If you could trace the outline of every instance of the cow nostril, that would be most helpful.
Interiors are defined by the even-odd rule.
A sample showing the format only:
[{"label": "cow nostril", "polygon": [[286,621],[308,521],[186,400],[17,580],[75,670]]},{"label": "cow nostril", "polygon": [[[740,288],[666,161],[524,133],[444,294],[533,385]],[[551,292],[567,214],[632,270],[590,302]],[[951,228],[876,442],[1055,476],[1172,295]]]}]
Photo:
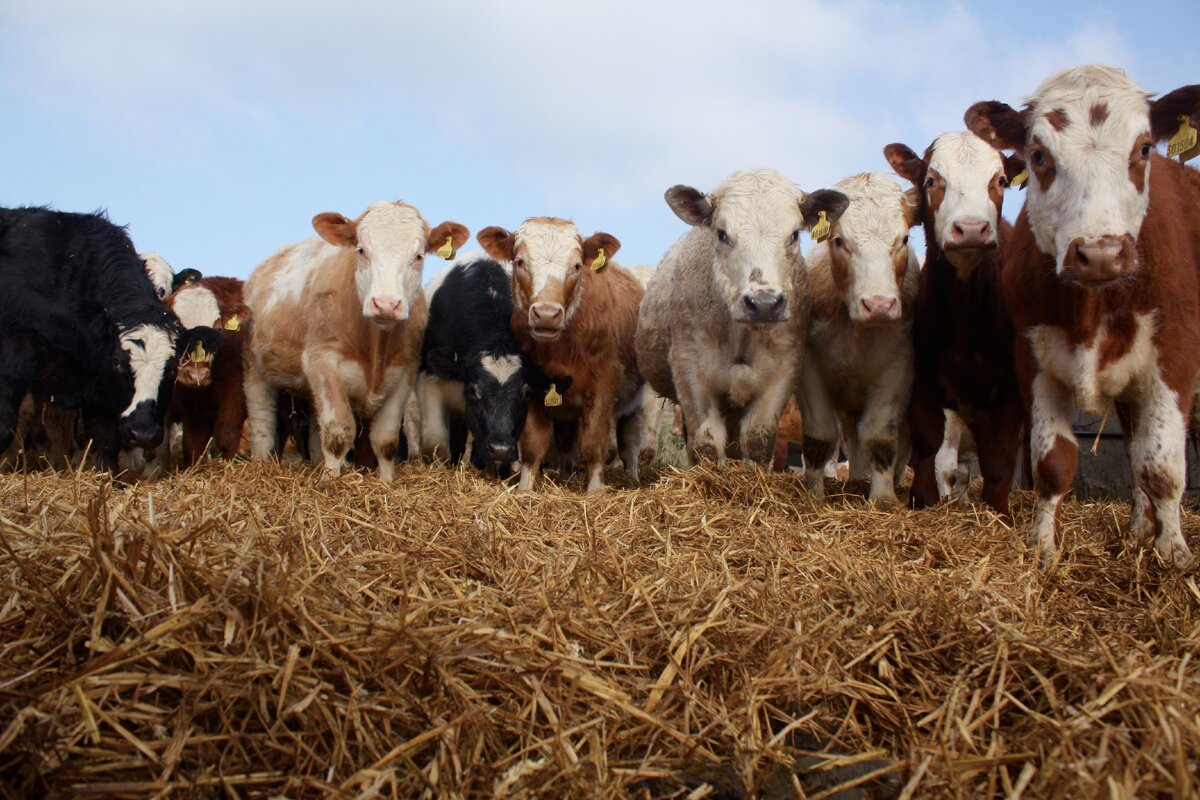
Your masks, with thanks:
[{"label": "cow nostril", "polygon": [[754,300],[747,294],[743,299],[745,305],[749,311],[754,312],[758,311],[758,306]]},{"label": "cow nostril", "polygon": [[1083,248],[1077,246],[1075,253],[1076,266],[1085,267],[1089,266],[1089,260]]}]

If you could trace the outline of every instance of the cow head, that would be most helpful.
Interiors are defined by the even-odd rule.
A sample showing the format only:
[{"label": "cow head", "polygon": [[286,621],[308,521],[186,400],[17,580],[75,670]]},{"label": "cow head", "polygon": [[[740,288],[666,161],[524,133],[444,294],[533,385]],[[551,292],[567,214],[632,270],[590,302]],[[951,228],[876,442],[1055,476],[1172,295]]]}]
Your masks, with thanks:
[{"label": "cow head", "polygon": [[357,220],[350,220],[338,213],[328,212],[316,215],[311,222],[317,233],[330,244],[353,249],[355,254],[355,280],[363,317],[388,331],[400,321],[408,319],[412,305],[421,294],[420,283],[426,254],[435,252],[450,257],[466,242],[470,232],[458,222],[445,222],[431,230],[415,208],[404,202],[375,202]]},{"label": "cow head", "polygon": [[839,192],[820,190],[806,194],[772,169],[735,172],[708,195],[689,186],[677,185],[665,191],[666,202],[681,220],[709,232],[713,251],[714,282],[724,299],[734,320],[749,323],[773,323],[790,319],[789,296],[792,290],[794,271],[804,263],[800,248],[800,232],[816,224],[823,210],[831,223],[836,221],[846,207],[847,199]]},{"label": "cow head", "polygon": [[909,229],[919,222],[920,195],[915,188],[905,192],[887,176],[877,173],[862,173],[837,183],[834,188],[849,199],[849,205],[833,225],[828,239],[813,246],[809,258],[815,260],[827,248],[834,283],[846,304],[851,320],[869,326],[886,324],[900,319],[903,313],[903,284],[911,263],[916,273],[915,257],[909,244]]},{"label": "cow head", "polygon": [[1149,204],[1149,172],[1155,156],[1154,145],[1177,131],[1179,115],[1190,116],[1194,125],[1200,113],[1200,85],[1185,86],[1155,101],[1122,71],[1106,66],[1085,66],[1059,72],[1044,81],[1020,112],[998,101],[975,103],[964,115],[968,128],[998,149],[1011,149],[1023,156],[1030,169],[1029,195],[1024,206],[1039,250],[1054,259],[1058,274],[1083,286],[1103,286],[1132,274],[1137,268],[1136,241]]},{"label": "cow head", "polygon": [[890,144],[883,149],[885,157],[896,172],[919,189],[921,209],[927,240],[932,240],[955,268],[959,278],[965,279],[986,253],[997,248],[1004,190],[1025,167],[1020,156],[1004,156],[977,136],[968,132],[954,132],[938,137],[928,148],[923,159],[902,143]]},{"label": "cow head", "polygon": [[142,262],[147,275],[160,300],[164,300],[171,293],[174,272],[170,265],[160,255],[153,253],[139,253],[138,257]]},{"label": "cow head", "polygon": [[177,351],[191,346],[192,338],[187,331],[181,334],[179,324],[173,319],[164,319],[158,322],[137,325],[127,328],[118,328],[110,379],[113,388],[104,392],[114,397],[130,397],[129,405],[119,414],[117,425],[118,445],[125,449],[157,446],[162,440],[162,419],[169,401],[177,363]]},{"label": "cow head", "polygon": [[221,322],[221,313],[217,299],[210,289],[201,285],[189,284],[180,289],[168,299],[168,305],[176,315],[184,329],[205,329],[212,333],[198,337],[197,346],[189,350],[180,350],[178,372],[176,380],[181,385],[197,388],[211,384],[211,369],[221,338],[218,328]]},{"label": "cow head", "polygon": [[522,354],[482,352],[469,352],[460,360],[447,348],[436,348],[426,354],[425,366],[434,375],[445,380],[461,382],[464,387],[465,413],[473,442],[470,462],[478,469],[509,464],[518,458],[517,444],[524,426],[529,398],[542,398],[554,382],[557,392],[564,395],[572,380],[568,377],[551,380],[540,367]]},{"label": "cow head", "polygon": [[493,225],[480,231],[477,238],[488,254],[497,260],[512,262],[514,309],[527,315],[529,329],[534,340],[553,341],[562,335],[581,305],[592,267],[602,256],[606,264],[620,248],[620,242],[608,233],[598,232],[584,240],[572,221],[557,218],[540,217],[527,219],[514,233]]}]

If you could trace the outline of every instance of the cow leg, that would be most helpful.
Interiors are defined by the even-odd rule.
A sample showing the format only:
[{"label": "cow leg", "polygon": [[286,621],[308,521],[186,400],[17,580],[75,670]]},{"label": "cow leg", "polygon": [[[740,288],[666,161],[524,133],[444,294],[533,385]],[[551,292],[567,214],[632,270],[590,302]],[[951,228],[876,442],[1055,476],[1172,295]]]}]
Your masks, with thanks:
[{"label": "cow leg", "polygon": [[[278,421],[276,412],[277,392],[267,384],[265,378],[254,365],[251,359],[246,360],[243,385],[249,429],[251,456],[253,460],[264,460],[270,457],[275,446],[275,431]],[[301,446],[297,436],[297,448]]]},{"label": "cow leg", "polygon": [[1050,567],[1058,555],[1058,509],[1073,480],[1077,465],[1078,449],[1071,425],[1073,405],[1070,388],[1044,373],[1038,372],[1033,379],[1031,389],[1031,456],[1035,485],[1035,507],[1033,523],[1029,536],[1029,545],[1040,551],[1042,567]]},{"label": "cow leg", "polygon": [[803,422],[804,484],[817,500],[824,499],[824,474],[825,466],[836,451],[838,442],[838,424],[832,402],[823,380],[810,359],[802,365],[799,390],[796,396]]},{"label": "cow leg", "polygon": [[786,370],[774,383],[764,389],[746,408],[741,418],[740,431],[742,458],[747,461],[755,463],[765,470],[769,470],[775,445],[780,420],[789,395],[795,386],[792,377]]},{"label": "cow leg", "polygon": [[[912,459],[914,474],[910,492],[909,505],[916,510],[934,505],[942,494],[937,479],[939,471],[937,464],[940,448],[950,427],[940,398],[924,379],[914,382],[913,395],[909,411],[912,442]],[[955,442],[954,459],[957,463],[957,442]]]},{"label": "cow leg", "polygon": [[1022,443],[1022,430],[1024,426],[1023,407],[1018,397],[1011,396],[1004,398],[985,415],[982,422],[971,429],[983,482],[981,498],[983,502],[995,510],[1006,523],[1012,524],[1009,503],[1009,499],[1019,451]]},{"label": "cow leg", "polygon": [[411,372],[406,371],[393,392],[387,397],[370,422],[370,438],[372,449],[378,461],[379,476],[386,484],[394,481],[396,456],[398,451],[404,409],[410,395],[413,381]]},{"label": "cow leg", "polygon": [[640,482],[639,461],[644,436],[645,418],[645,410],[640,404],[634,413],[617,420],[617,434],[619,454],[627,472],[636,484]]},{"label": "cow leg", "polygon": [[607,460],[608,450],[612,434],[613,418],[613,410],[611,401],[612,393],[607,387],[598,386],[591,402],[585,408],[581,427],[580,446],[581,454],[587,469],[588,477],[587,492],[591,493],[604,489],[603,469]]},{"label": "cow leg", "polygon": [[6,452],[16,436],[22,403],[31,385],[34,372],[34,363],[32,355],[24,348],[15,343],[10,343],[0,340],[0,399],[0,454]]},{"label": "cow leg", "polygon": [[934,462],[936,482],[939,498],[946,498],[957,493],[956,489],[959,461],[959,446],[962,430],[962,422],[953,411],[946,409],[944,432],[941,446],[937,450]]},{"label": "cow leg", "polygon": [[[190,468],[196,465],[205,454],[211,437],[211,428],[207,420],[191,419],[183,428],[182,456],[183,468]],[[163,446],[169,446],[165,442]]]},{"label": "cow leg", "polygon": [[1153,513],[1156,552],[1166,561],[1180,567],[1187,567],[1192,561],[1192,554],[1181,531],[1179,508],[1185,484],[1186,464],[1185,448],[1188,410],[1191,403],[1190,388],[1178,395],[1155,373],[1144,400],[1134,408],[1134,434],[1130,449],[1132,474],[1140,492],[1144,494]]},{"label": "cow leg", "polygon": [[549,449],[553,433],[553,423],[545,411],[531,404],[529,408],[520,441],[521,470],[518,487],[520,491],[533,491],[539,482],[541,465]]},{"label": "cow leg", "polygon": [[347,396],[340,380],[336,363],[328,356],[313,359],[307,377],[313,393],[313,405],[320,432],[320,439],[325,468],[332,477],[339,477],[345,465],[346,456],[356,437],[356,421]]},{"label": "cow leg", "polygon": [[118,447],[115,423],[103,415],[98,415],[85,409],[83,413],[83,421],[86,439],[90,440],[90,460],[97,468],[106,470],[116,475],[119,467],[118,460]]},{"label": "cow leg", "polygon": [[417,378],[416,393],[420,410],[420,432],[421,452],[424,457],[431,460],[448,460],[450,456],[450,440],[446,409],[440,380],[427,373],[421,373]]},{"label": "cow leg", "polygon": [[453,413],[448,421],[448,459],[453,466],[460,463],[466,450],[466,445],[468,433],[468,428],[465,418]]},{"label": "cow leg", "polygon": [[895,489],[895,473],[899,445],[897,408],[888,408],[889,401],[869,398],[863,415],[858,424],[858,446],[870,468],[870,485],[869,500],[881,508],[890,508],[899,504]]},{"label": "cow leg", "polygon": [[237,454],[240,444],[242,431],[246,418],[246,409],[244,393],[236,390],[236,385],[229,391],[225,392],[219,403],[214,426],[214,437],[216,446],[225,459],[233,459]]}]

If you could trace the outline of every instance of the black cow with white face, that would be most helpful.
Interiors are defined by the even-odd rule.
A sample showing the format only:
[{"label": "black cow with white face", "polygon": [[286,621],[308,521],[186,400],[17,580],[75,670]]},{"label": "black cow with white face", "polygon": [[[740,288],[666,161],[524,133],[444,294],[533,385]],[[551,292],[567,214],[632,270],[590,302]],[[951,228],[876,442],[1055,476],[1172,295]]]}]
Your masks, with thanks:
[{"label": "black cow with white face", "polygon": [[494,467],[502,475],[518,457],[517,444],[524,425],[528,401],[541,402],[553,382],[557,395],[566,394],[570,378],[550,379],[518,346],[510,325],[512,313],[511,277],[501,264],[483,257],[451,266],[426,290],[429,298],[429,318],[423,342],[421,368],[416,387],[421,415],[421,445],[424,456],[458,462],[465,451],[467,432],[472,436],[471,463],[480,470]]},{"label": "black cow with white face", "polygon": [[52,400],[64,408],[82,410],[85,430],[101,463],[115,472],[117,450],[158,445],[163,435],[163,418],[174,381],[179,352],[190,351],[198,334],[182,330],[178,321],[158,296],[124,229],[112,224],[101,214],[76,214],[41,208],[0,209],[0,380],[0,452],[11,442],[21,400],[28,393]]}]

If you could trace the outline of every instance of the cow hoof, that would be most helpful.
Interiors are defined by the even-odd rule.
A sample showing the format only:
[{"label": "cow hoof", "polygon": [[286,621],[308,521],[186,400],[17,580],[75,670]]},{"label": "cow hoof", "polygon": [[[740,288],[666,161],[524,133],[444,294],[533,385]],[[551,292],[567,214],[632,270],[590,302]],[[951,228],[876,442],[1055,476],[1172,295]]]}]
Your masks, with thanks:
[{"label": "cow hoof", "polygon": [[1170,565],[1180,569],[1187,569],[1193,565],[1195,561],[1194,557],[1187,545],[1180,536],[1171,541],[1158,540],[1155,545],[1155,549],[1159,556]]},{"label": "cow hoof", "polygon": [[746,434],[744,446],[744,455],[748,460],[761,465],[769,464],[772,456],[776,437],[776,430],[767,428],[755,428]]},{"label": "cow hoof", "polygon": [[889,495],[882,495],[878,497],[871,498],[870,502],[874,505],[876,509],[883,511],[890,511],[896,509],[900,504],[897,496],[893,494]]},{"label": "cow hoof", "polygon": [[710,441],[697,443],[694,449],[695,455],[693,460],[697,461],[704,460],[717,462],[719,457],[714,444]]}]

